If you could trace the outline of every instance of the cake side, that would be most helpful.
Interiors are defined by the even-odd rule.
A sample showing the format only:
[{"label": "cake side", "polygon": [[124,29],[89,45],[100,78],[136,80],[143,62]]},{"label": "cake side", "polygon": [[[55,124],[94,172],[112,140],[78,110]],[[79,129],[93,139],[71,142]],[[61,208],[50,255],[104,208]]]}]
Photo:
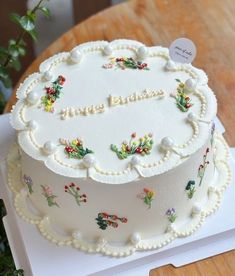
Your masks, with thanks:
[{"label": "cake side", "polygon": [[109,43],[104,41],[86,43],[76,47],[69,53],[60,53],[41,64],[39,73],[35,73],[25,80],[17,92],[18,101],[13,110],[11,121],[14,128],[19,130],[18,137],[19,144],[26,153],[34,159],[43,161],[51,171],[64,176],[80,178],[88,177],[98,182],[114,184],[127,183],[143,177],[149,177],[161,174],[178,166],[197,151],[204,146],[210,134],[211,122],[216,113],[216,100],[213,93],[207,85],[207,78],[204,72],[188,64],[175,64],[169,58],[168,49],[160,47],[147,47],[138,42],[129,40],[117,40]]},{"label": "cake side", "polygon": [[159,248],[167,244],[175,238],[192,234],[203,222],[206,216],[214,212],[219,206],[221,196],[231,179],[231,173],[228,162],[228,148],[221,135],[215,135],[215,139],[209,140],[205,146],[194,154],[190,159],[172,170],[163,174],[123,185],[110,185],[82,179],[64,177],[54,174],[43,164],[22,153],[21,160],[22,168],[14,166],[19,159],[16,146],[11,152],[8,159],[9,171],[9,184],[15,195],[15,208],[22,217],[32,223],[38,225],[40,231],[46,238],[60,245],[72,245],[78,248],[92,252],[101,252],[108,255],[121,256],[130,254],[137,250]]},{"label": "cake side", "polygon": [[[23,153],[21,158],[22,170],[22,180],[30,176],[32,192],[29,195],[30,200],[40,213],[46,214],[53,220],[56,225],[61,227],[64,231],[73,231],[78,230],[85,240],[94,240],[100,236],[110,242],[126,242],[134,232],[139,232],[144,239],[163,234],[166,230],[169,223],[169,218],[172,222],[175,215],[175,223],[189,219],[192,213],[193,206],[203,205],[207,200],[208,196],[207,194],[208,186],[213,183],[214,174],[213,153],[209,140],[206,145],[192,156],[189,160],[178,166],[174,169],[159,175],[148,178],[143,178],[137,181],[125,184],[110,185],[87,180],[64,177],[56,174],[52,172],[43,164]],[[104,213],[117,216],[121,218],[126,218],[127,222],[105,218],[102,221],[109,220],[115,224],[108,225],[105,229],[100,228],[99,221],[95,221],[100,213]],[[171,219],[166,215],[167,209],[175,209],[175,214],[170,215]],[[203,167],[203,175],[199,176],[199,168],[201,164]]]}]

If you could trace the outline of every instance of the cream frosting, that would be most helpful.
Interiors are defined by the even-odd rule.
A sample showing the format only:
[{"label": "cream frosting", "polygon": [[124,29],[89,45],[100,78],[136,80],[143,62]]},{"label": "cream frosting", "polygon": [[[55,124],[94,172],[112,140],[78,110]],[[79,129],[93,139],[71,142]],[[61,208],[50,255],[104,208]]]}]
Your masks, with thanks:
[{"label": "cream frosting", "polygon": [[[117,184],[130,182],[143,177],[148,177],[160,174],[178,166],[203,146],[208,139],[212,120],[216,114],[217,106],[215,96],[207,84],[208,80],[205,73],[189,64],[179,64],[171,62],[167,48],[159,47],[148,47],[136,41],[128,40],[116,40],[109,43],[105,41],[91,42],[79,45],[69,52],[60,53],[46,60],[40,65],[39,72],[31,75],[20,86],[17,92],[18,101],[12,111],[11,122],[13,126],[18,132],[18,140],[21,147],[32,158],[43,161],[51,171],[64,176],[84,178],[89,177],[98,182]],[[150,155],[138,156],[138,162],[130,157],[120,160],[110,149],[111,144],[119,145],[130,136],[131,132],[136,132],[140,137],[148,133],[153,133],[154,144]],[[64,147],[59,144],[59,139],[71,140],[80,137],[86,146],[93,151],[93,161],[70,159],[64,152]],[[51,113],[45,111],[41,105],[40,100],[45,94],[45,90],[60,74],[66,78],[60,98],[54,104],[55,111]],[[148,66],[150,70],[138,70],[113,68],[105,69],[103,65],[109,63],[109,57],[130,57],[143,60]],[[182,112],[176,107],[175,96],[178,84],[174,79],[179,79],[184,83],[193,105],[188,112]],[[167,137],[173,142],[172,147],[163,149],[161,142]]]},{"label": "cream frosting", "polygon": [[[194,163],[197,163],[198,156],[195,155],[191,163],[187,162],[178,167],[176,171],[166,173],[164,178],[166,182],[160,181],[159,176],[154,177],[154,182],[149,180],[148,185],[152,186],[154,183],[157,191],[156,200],[152,207],[152,212],[145,208],[141,211],[139,199],[128,205],[130,199],[124,197],[127,192],[134,193],[143,183],[137,183],[128,187],[119,184],[118,193],[122,192],[122,204],[118,202],[116,196],[109,201],[103,191],[110,186],[105,184],[93,185],[95,183],[89,183],[81,184],[81,188],[89,190],[92,186],[92,194],[88,197],[92,202],[92,195],[96,196],[95,205],[95,210],[99,210],[101,204],[99,200],[107,201],[106,205],[109,210],[113,209],[116,203],[119,210],[125,210],[125,215],[128,215],[128,222],[126,226],[131,228],[120,227],[120,229],[98,230],[94,219],[90,213],[90,208],[84,209],[85,213],[83,215],[80,209],[75,212],[75,207],[80,208],[73,204],[73,201],[67,202],[63,195],[63,191],[59,192],[63,185],[69,179],[57,176],[53,176],[49,170],[45,170],[42,165],[38,166],[38,172],[34,168],[35,164],[30,159],[25,161],[29,163],[22,162],[25,168],[22,168],[19,162],[19,153],[17,145],[13,145],[8,157],[8,184],[14,195],[14,203],[17,213],[24,219],[30,223],[36,225],[42,235],[50,241],[60,246],[72,246],[84,251],[122,257],[132,254],[136,251],[159,249],[173,241],[174,239],[191,235],[204,223],[206,217],[213,213],[219,208],[223,194],[227,187],[231,181],[231,171],[229,163],[229,150],[227,145],[221,135],[217,134],[214,137],[215,155],[210,157],[211,166],[214,158],[215,170],[212,166],[201,188],[197,187],[197,191],[194,197],[189,200],[184,193],[184,183],[187,178],[187,171],[190,175],[193,171]],[[64,206],[57,207],[45,207],[39,185],[45,177],[50,183],[58,196],[58,200],[63,200]],[[168,200],[173,206],[177,205],[177,217],[176,222],[168,224],[164,215],[158,215],[165,209],[164,205],[168,206]],[[32,184],[34,191],[31,196],[22,182],[22,173],[27,173],[27,168],[34,180],[40,182]],[[172,174],[171,178],[176,179],[177,175],[180,180],[173,183],[169,183],[167,174]],[[77,228],[71,227],[75,223],[81,226]],[[71,217],[77,211],[76,220]],[[143,210],[146,215],[141,219]],[[68,209],[69,207],[71,216],[68,216]],[[89,233],[92,233],[91,237],[85,236]],[[33,202],[33,209],[29,202]],[[156,215],[158,223],[155,223]],[[70,225],[68,225],[68,219],[70,219]],[[156,234],[150,234],[152,230]],[[83,232],[84,224],[86,230]],[[144,231],[141,226],[146,228]],[[110,188],[114,189],[115,185]],[[103,190],[102,185],[105,186]],[[118,237],[119,240],[115,242]]]}]

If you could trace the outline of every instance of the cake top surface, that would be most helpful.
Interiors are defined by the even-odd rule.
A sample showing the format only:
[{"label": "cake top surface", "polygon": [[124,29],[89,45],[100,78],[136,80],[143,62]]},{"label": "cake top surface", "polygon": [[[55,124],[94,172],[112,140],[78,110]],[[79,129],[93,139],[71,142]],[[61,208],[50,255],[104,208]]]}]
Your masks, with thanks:
[{"label": "cake top surface", "polygon": [[18,140],[21,147],[32,158],[43,161],[48,168],[56,173],[66,176],[75,177],[89,177],[99,182],[114,184],[130,182],[141,177],[147,177],[160,174],[177,166],[204,145],[209,136],[211,126],[211,122],[216,114],[217,106],[215,96],[207,84],[208,80],[205,73],[189,64],[179,64],[170,60],[167,48],[159,47],[148,47],[139,42],[130,40],[116,40],[111,42],[101,41],[85,43],[76,47],[70,52],[63,52],[48,59],[40,65],[39,72],[31,75],[21,84],[17,92],[18,100],[12,111],[11,122],[13,126],[18,132]]}]

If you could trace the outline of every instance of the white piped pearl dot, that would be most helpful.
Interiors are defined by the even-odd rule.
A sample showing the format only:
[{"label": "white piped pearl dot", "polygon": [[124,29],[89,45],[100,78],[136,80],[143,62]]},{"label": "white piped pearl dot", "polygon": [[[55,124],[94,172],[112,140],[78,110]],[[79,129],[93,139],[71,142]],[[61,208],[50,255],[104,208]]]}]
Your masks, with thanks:
[{"label": "white piped pearl dot", "polygon": [[188,121],[193,122],[197,121],[198,118],[197,117],[193,112],[190,112],[187,117]]},{"label": "white piped pearl dot", "polygon": [[130,240],[133,245],[137,245],[141,240],[141,238],[140,234],[136,232],[137,233],[133,233],[130,238]]},{"label": "white piped pearl dot", "polygon": [[79,50],[75,49],[73,49],[70,53],[70,58],[74,63],[78,63],[80,62],[82,58],[82,54]]},{"label": "white piped pearl dot", "polygon": [[165,150],[171,150],[174,146],[174,140],[173,142],[172,138],[168,137],[164,137],[161,141],[161,147]]},{"label": "white piped pearl dot", "polygon": [[165,66],[165,69],[168,70],[172,70],[176,68],[176,66],[174,62],[175,61],[169,60],[168,60]]},{"label": "white piped pearl dot", "polygon": [[56,148],[56,146],[53,142],[49,141],[48,141],[44,144],[43,149],[44,153],[48,155],[50,155],[54,153]]},{"label": "white piped pearl dot", "polygon": [[43,75],[43,78],[48,81],[50,81],[53,77],[52,73],[49,71],[45,71]]},{"label": "white piped pearl dot", "polygon": [[108,56],[112,54],[112,47],[110,45],[106,45],[108,46],[105,46],[103,51],[104,55]]},{"label": "white piped pearl dot", "polygon": [[131,165],[134,166],[139,165],[141,161],[139,157],[137,156],[133,156],[131,160]]},{"label": "white piped pearl dot", "polygon": [[145,59],[148,55],[148,51],[147,47],[143,46],[141,46],[138,48],[137,55],[139,59]]},{"label": "white piped pearl dot", "polygon": [[73,238],[78,240],[81,239],[81,233],[78,231],[74,231],[72,234],[72,236]]},{"label": "white piped pearl dot", "polygon": [[186,90],[191,91],[195,90],[196,86],[196,84],[195,80],[194,80],[190,78],[191,79],[187,79],[185,82],[185,86]]},{"label": "white piped pearl dot", "polygon": [[195,204],[192,209],[192,213],[195,214],[199,214],[201,211],[201,206],[199,204]]},{"label": "white piped pearl dot", "polygon": [[35,92],[30,92],[27,96],[27,102],[32,105],[36,104],[39,99],[39,95]]},{"label": "white piped pearl dot", "polygon": [[95,156],[92,154],[89,154],[85,155],[83,159],[83,163],[86,168],[90,168],[95,166],[96,162]]},{"label": "white piped pearl dot", "polygon": [[37,128],[37,124],[36,121],[32,120],[31,119],[28,123],[28,128],[31,130],[35,130]]}]

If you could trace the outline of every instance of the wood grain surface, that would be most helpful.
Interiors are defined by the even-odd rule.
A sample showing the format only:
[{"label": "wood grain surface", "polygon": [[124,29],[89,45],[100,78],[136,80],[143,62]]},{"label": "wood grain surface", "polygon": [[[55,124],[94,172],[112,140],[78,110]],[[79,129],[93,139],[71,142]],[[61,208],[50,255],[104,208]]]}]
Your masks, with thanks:
[{"label": "wood grain surface", "polygon": [[[230,146],[235,146],[235,29],[235,0],[166,0],[132,0],[103,11],[93,16],[77,25],[58,39],[35,60],[23,75],[19,81],[22,82],[25,77],[33,72],[38,70],[39,65],[43,60],[56,53],[73,48],[77,44],[93,40],[111,40],[119,38],[127,38],[141,41],[147,45],[160,45],[168,47],[173,40],[179,37],[187,37],[193,40],[197,47],[197,56],[193,64],[197,67],[201,68],[206,71],[209,77],[209,85],[216,94],[218,102],[218,116],[222,121],[226,129],[225,137]],[[150,276],[168,275],[172,276],[177,275],[184,276],[199,275],[214,276],[221,275],[226,276],[235,275],[235,250],[210,258],[179,268],[175,268],[170,265],[152,270]],[[9,112],[16,100],[14,95],[13,95],[4,111]]]}]

